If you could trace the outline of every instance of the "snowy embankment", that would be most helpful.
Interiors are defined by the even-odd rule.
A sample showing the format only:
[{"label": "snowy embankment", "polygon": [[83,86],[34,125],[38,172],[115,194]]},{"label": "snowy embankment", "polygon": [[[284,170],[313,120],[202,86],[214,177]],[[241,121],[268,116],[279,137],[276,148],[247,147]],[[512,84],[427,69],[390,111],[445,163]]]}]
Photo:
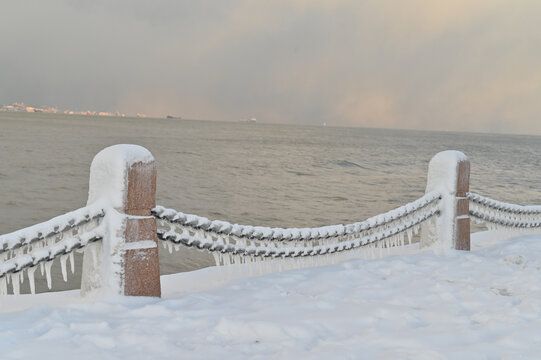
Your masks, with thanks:
[{"label": "snowy embankment", "polygon": [[78,291],[35,295],[0,297],[0,359],[36,358],[117,359],[123,358],[144,359],[282,358],[359,359],[430,359],[539,358],[541,351],[541,235],[524,236],[503,240],[501,234],[479,233],[473,235],[471,252],[453,252],[442,257],[430,251],[415,252],[410,246],[404,253],[377,260],[351,260],[341,264],[233,280],[240,275],[234,268],[213,268],[162,277],[163,299],[118,297],[105,300],[80,299]]}]

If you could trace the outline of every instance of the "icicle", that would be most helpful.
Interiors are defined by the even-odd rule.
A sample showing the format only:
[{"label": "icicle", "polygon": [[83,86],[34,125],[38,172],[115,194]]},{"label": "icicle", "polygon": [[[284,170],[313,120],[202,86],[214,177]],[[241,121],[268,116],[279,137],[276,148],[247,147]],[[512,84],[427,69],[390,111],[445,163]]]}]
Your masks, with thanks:
[{"label": "icicle", "polygon": [[35,272],[37,268],[35,267],[30,267],[32,268],[28,268],[27,273],[28,278],[30,287],[31,294],[35,294],[35,283],[34,272]]},{"label": "icicle", "polygon": [[24,282],[24,271],[25,270],[19,272],[19,279],[21,284],[25,283]]},{"label": "icicle", "polygon": [[171,242],[169,241],[167,241],[167,249],[170,255],[171,253],[172,255],[173,250],[173,246]]},{"label": "icicle", "polygon": [[52,260],[45,263],[45,268],[47,283],[48,289],[50,290],[52,286],[51,273],[51,269],[53,262],[53,260]]},{"label": "icicle", "polygon": [[40,262],[40,268],[41,276],[45,275],[44,274],[44,262]]},{"label": "icicle", "polygon": [[12,273],[11,275],[10,273],[13,292],[14,295],[19,295],[20,293],[19,274],[17,273]]},{"label": "icicle", "polygon": [[5,276],[1,278],[0,279],[0,296],[3,295],[7,295],[7,285],[6,276]]},{"label": "icicle", "polygon": [[216,266],[220,266],[220,257],[218,253],[214,251],[213,250],[212,255],[213,256]]},{"label": "icicle", "polygon": [[69,257],[71,273],[74,274],[75,270],[74,253],[73,251],[69,253]]},{"label": "icicle", "polygon": [[223,253],[219,252],[218,254],[219,258],[219,262],[221,265],[225,265],[224,259],[223,257]]},{"label": "icicle", "polygon": [[89,248],[91,255],[92,259],[94,268],[98,268],[98,261],[97,246],[93,245],[89,246]]},{"label": "icicle", "polygon": [[408,228],[406,232],[407,232],[408,244],[411,245],[412,243],[413,232],[411,228]]},{"label": "icicle", "polygon": [[64,282],[67,282],[67,276],[66,263],[69,255],[66,254],[61,256],[60,257],[61,270]]}]

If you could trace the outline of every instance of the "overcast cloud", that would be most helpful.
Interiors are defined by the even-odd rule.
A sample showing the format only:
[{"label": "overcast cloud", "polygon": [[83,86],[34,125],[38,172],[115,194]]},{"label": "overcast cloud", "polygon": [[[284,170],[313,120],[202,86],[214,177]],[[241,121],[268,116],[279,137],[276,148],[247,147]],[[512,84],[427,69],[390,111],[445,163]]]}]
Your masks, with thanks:
[{"label": "overcast cloud", "polygon": [[0,1],[0,104],[22,101],[36,105],[51,105],[76,110],[120,111],[129,114],[140,112],[153,116],[177,115],[186,118],[236,120],[253,116],[264,122],[341,125],[371,127],[541,133],[541,4],[540,0],[510,1],[425,0],[395,1],[368,0],[178,1],[59,1],[5,1]]}]

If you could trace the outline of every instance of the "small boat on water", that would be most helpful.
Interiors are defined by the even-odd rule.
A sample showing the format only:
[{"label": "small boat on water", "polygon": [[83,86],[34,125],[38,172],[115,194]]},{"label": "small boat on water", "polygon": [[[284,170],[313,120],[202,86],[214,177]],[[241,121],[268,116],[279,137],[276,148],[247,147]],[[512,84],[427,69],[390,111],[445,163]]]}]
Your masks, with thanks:
[{"label": "small boat on water", "polygon": [[257,121],[258,120],[254,117],[250,117],[252,118],[244,119],[239,120],[239,122],[248,123],[256,123]]}]

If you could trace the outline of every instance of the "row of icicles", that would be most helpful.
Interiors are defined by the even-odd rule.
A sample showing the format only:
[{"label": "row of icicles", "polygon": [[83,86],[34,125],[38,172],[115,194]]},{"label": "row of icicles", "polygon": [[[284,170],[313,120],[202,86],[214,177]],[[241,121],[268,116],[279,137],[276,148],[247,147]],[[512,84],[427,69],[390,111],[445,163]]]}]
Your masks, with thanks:
[{"label": "row of icicles", "polygon": [[[52,282],[51,269],[55,259],[41,262],[38,265],[26,268],[18,272],[7,274],[0,278],[0,295],[8,295],[8,285],[11,285],[13,294],[17,295],[20,294],[20,285],[24,283],[25,279],[25,274],[28,279],[31,294],[35,294],[35,272],[39,267],[41,276],[45,276],[48,289],[52,289]],[[12,250],[0,254],[0,264],[6,261],[22,256],[31,254],[35,250],[44,248],[48,248],[60,241],[68,234],[71,236],[77,236],[88,232],[97,227],[100,219],[96,219],[80,226],[77,228],[71,229],[65,233],[61,233],[52,237]],[[67,282],[67,277],[68,273],[67,268],[69,262],[71,273],[74,274],[75,270],[75,266],[74,251],[83,253],[86,248],[71,251],[70,253],[59,256],[61,271],[64,282]],[[97,256],[94,250],[94,247],[90,247],[92,257],[96,262]]]},{"label": "row of icicles", "polygon": [[[270,257],[252,256],[240,254],[224,253],[217,251],[211,251],[216,266],[224,266],[246,264],[251,264],[247,270],[250,275],[260,275],[288,270],[336,264],[353,258],[369,260],[380,258],[391,254],[393,248],[402,247],[406,245],[411,245],[414,240],[414,236],[418,236],[421,224],[418,224],[413,227],[390,237],[356,248],[328,254],[308,256],[286,257]],[[279,250],[282,247],[311,247],[302,242],[257,241],[265,246],[270,246]],[[171,253],[174,251],[179,251],[185,247],[166,240],[161,243]],[[227,245],[230,243],[238,243],[247,241],[236,237],[220,235],[220,241]],[[322,240],[325,244],[337,244],[341,241],[339,237]],[[431,227],[435,227],[436,216],[425,221]],[[175,228],[183,227],[175,224]]]},{"label": "row of icicles", "polygon": [[[242,264],[253,264],[247,268],[251,276],[294,269],[335,264],[354,258],[358,258],[368,260],[380,258],[391,254],[393,248],[402,247],[413,242],[413,237],[419,234],[420,224],[405,231],[385,239],[353,249],[324,255],[266,258],[227,253],[216,251],[211,252],[215,262],[216,266],[224,266]],[[28,279],[31,294],[35,294],[35,272],[39,267],[41,275],[46,277],[47,288],[51,289],[52,283],[51,270],[54,261],[42,262],[36,266],[28,268],[16,273],[8,274],[0,279],[0,295],[7,295],[10,284],[14,294],[20,294],[20,286],[25,280],[25,272]],[[21,248],[0,254],[0,263],[39,248],[51,246],[59,237],[30,245],[26,249]],[[60,266],[63,280],[67,282],[67,274],[68,260],[72,275],[75,271],[74,252],[60,256]],[[489,230],[510,230],[510,228],[496,224],[487,223],[479,219],[472,218],[475,222],[486,225]],[[167,241],[162,241],[162,245],[171,253],[175,251],[180,251],[184,246]],[[280,242],[264,241],[265,245],[280,249],[280,247],[291,246],[291,244]],[[89,247],[93,261],[97,260],[97,255],[94,247]],[[436,217],[432,217],[426,222],[430,227],[434,228]],[[230,244],[230,237],[221,235],[221,240],[226,244]],[[329,244],[339,243],[339,239],[330,239],[323,240]],[[299,242],[293,246],[302,247],[307,245],[303,243]],[[525,231],[534,229],[518,229],[514,228],[511,230]],[[75,251],[82,252],[87,248]],[[238,238],[232,242],[239,242]]]},{"label": "row of icicles", "polygon": [[475,224],[485,226],[488,231],[504,231],[517,232],[523,234],[531,234],[538,233],[541,229],[538,227],[515,227],[503,225],[498,223],[494,223],[486,220],[471,216],[471,219]]},{"label": "row of icicles", "polygon": [[[20,285],[24,283],[25,279],[25,273],[28,280],[31,294],[35,294],[35,272],[39,267],[41,276],[45,276],[48,289],[52,289],[52,280],[51,271],[55,259],[47,262],[42,262],[35,266],[24,269],[16,273],[7,274],[0,279],[0,295],[8,295],[8,285],[11,285],[14,296],[20,294]],[[95,246],[85,247],[86,248],[76,250],[64,255],[58,256],[63,280],[66,283],[68,279],[68,260],[71,274],[75,274],[75,262],[74,255],[75,251],[82,253],[88,248],[92,256],[93,261],[96,262],[98,254]]]}]

